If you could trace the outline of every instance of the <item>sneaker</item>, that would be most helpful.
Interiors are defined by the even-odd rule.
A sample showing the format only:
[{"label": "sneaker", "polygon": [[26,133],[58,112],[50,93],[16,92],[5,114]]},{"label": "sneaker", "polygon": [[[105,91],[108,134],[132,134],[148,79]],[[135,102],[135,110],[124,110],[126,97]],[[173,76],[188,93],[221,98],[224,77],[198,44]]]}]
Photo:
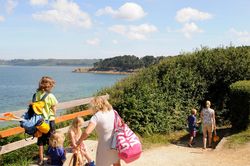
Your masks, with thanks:
[{"label": "sneaker", "polygon": [[188,147],[194,147],[190,144],[188,144]]},{"label": "sneaker", "polygon": [[87,166],[95,166],[95,165],[94,161],[92,161],[88,163],[89,165]]}]

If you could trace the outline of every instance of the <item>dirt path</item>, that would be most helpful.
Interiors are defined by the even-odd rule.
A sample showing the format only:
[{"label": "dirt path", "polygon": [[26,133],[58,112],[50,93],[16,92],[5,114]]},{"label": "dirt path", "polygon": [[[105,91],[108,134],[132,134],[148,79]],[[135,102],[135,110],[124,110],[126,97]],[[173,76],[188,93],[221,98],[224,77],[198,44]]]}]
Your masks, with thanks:
[{"label": "dirt path", "polygon": [[[130,164],[125,164],[123,161],[122,166],[250,166],[250,143],[247,144],[234,149],[223,148],[223,144],[227,141],[224,138],[220,143],[215,149],[211,149],[203,150],[201,147],[201,142],[197,142],[193,149],[186,146],[186,142],[182,141],[176,144],[171,144],[167,146],[163,146],[155,148],[150,149],[143,152],[141,157],[136,161]],[[91,147],[89,150],[92,156],[95,156],[96,141],[89,141],[85,143]]]},{"label": "dirt path", "polygon": [[168,166],[166,165],[173,166],[250,166],[250,143],[244,146],[239,149],[228,149],[224,148],[220,150],[209,149],[205,151],[201,148],[190,148],[182,146],[172,144],[172,145],[151,149],[144,152],[143,153],[140,159],[130,164],[124,164],[127,166]]},{"label": "dirt path", "polygon": [[[250,166],[250,143],[244,145],[237,148],[232,149],[224,148],[223,145],[226,142],[224,138],[220,143],[215,149],[211,149],[203,150],[201,144],[201,142],[197,142],[195,146],[192,148],[187,147],[185,141],[181,141],[175,144],[171,144],[167,146],[163,146],[149,149],[143,152],[141,157],[137,160],[129,164],[122,162],[122,166]],[[85,143],[87,147],[88,151],[93,158],[95,158],[95,152],[97,145],[97,141],[86,140]],[[71,156],[67,156],[67,160],[63,165],[68,166]]]}]

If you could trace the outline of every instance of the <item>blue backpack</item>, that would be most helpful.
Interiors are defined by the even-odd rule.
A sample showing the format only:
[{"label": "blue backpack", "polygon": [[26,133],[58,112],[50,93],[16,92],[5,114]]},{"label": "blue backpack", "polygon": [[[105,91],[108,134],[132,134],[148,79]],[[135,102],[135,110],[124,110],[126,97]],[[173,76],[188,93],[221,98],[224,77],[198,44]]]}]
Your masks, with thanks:
[{"label": "blue backpack", "polygon": [[[47,93],[43,96],[41,100],[37,101],[36,100],[36,93],[33,95],[32,104],[29,105],[28,111],[26,112],[25,113],[22,117],[24,120],[22,121],[20,121],[20,126],[25,129],[25,133],[34,137],[39,137],[43,134],[38,134],[38,126],[42,125],[45,121],[42,115],[43,114],[36,114],[34,110],[33,109],[32,105],[33,103],[41,101],[45,101],[45,99],[48,95],[48,93]],[[47,121],[46,123],[48,123]]]}]

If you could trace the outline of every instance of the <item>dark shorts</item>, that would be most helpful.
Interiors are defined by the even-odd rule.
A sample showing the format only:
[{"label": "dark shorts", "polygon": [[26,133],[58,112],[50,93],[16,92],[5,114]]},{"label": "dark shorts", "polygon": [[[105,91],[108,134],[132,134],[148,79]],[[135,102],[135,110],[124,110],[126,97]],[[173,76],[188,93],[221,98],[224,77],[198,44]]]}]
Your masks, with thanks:
[{"label": "dark shorts", "polygon": [[42,134],[42,136],[38,138],[37,143],[38,146],[42,146],[48,144],[49,144],[49,138],[52,133],[55,132],[55,128],[56,130],[55,125],[55,121],[51,121],[49,122],[50,126],[50,131],[46,134]]},{"label": "dark shorts", "polygon": [[193,130],[189,132],[190,136],[195,137],[196,137],[196,132],[197,131]]}]

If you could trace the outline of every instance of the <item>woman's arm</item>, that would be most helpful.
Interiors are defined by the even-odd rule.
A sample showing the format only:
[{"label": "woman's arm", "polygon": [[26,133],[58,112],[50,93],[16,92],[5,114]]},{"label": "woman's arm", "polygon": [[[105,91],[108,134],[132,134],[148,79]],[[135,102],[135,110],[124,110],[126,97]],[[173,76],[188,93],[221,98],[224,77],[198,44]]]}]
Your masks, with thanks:
[{"label": "woman's arm", "polygon": [[96,124],[92,122],[91,121],[88,125],[88,126],[84,132],[82,134],[80,138],[77,142],[78,143],[76,143],[78,147],[84,139],[85,140],[89,135],[89,134],[93,133],[92,132],[95,128]]},{"label": "woman's arm", "polygon": [[216,129],[216,123],[215,116],[215,112],[213,112],[213,117],[214,129]]}]

